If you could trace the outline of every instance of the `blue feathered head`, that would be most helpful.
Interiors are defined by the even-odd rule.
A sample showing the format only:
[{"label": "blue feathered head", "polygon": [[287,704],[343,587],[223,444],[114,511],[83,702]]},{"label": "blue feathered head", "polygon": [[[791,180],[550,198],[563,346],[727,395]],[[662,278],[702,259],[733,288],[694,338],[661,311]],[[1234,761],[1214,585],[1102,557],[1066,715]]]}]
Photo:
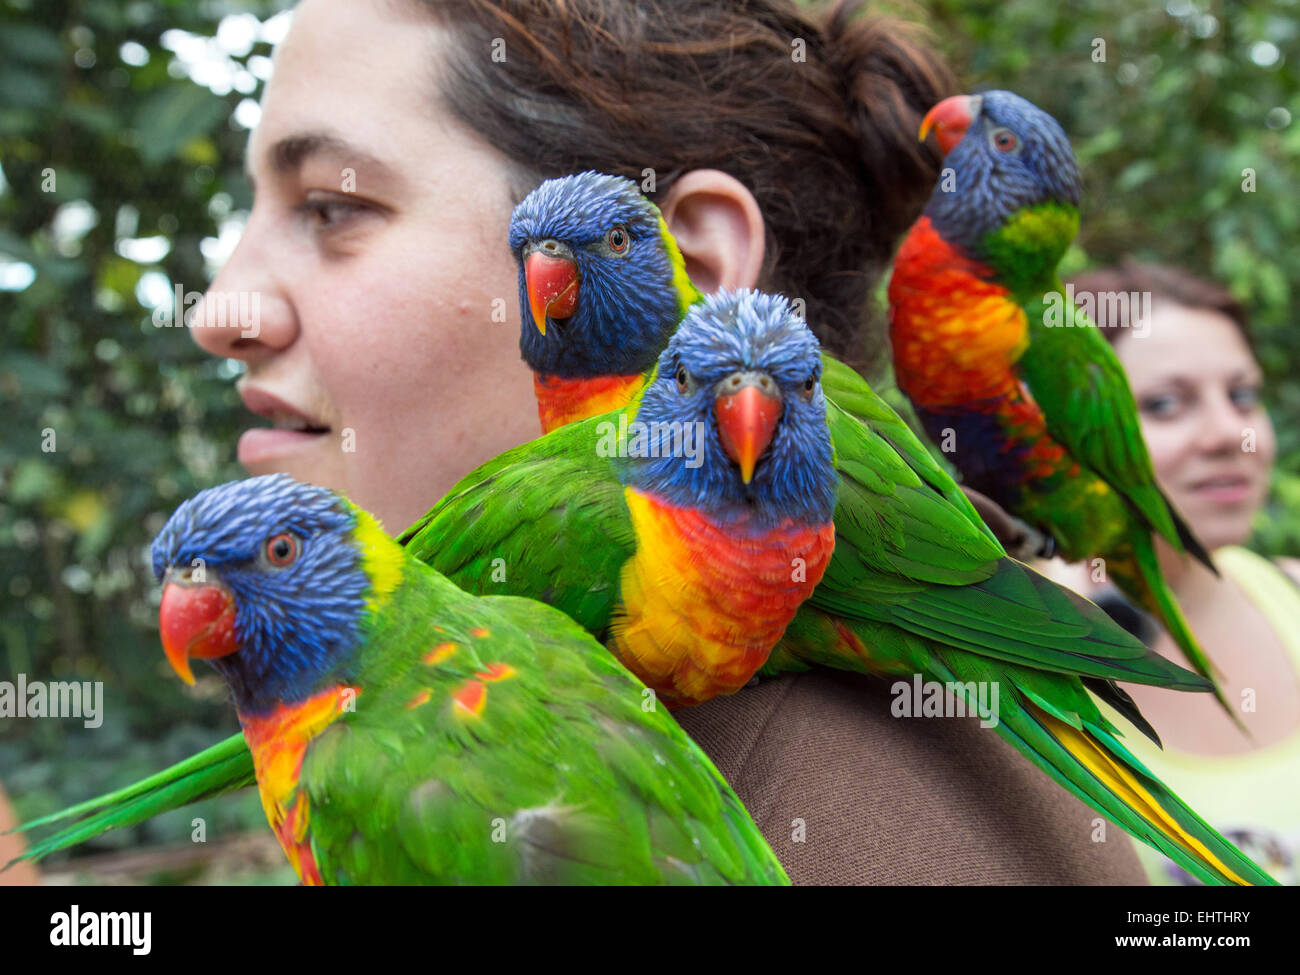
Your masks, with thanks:
[{"label": "blue feathered head", "polygon": [[681,264],[680,254],[665,228],[658,208],[644,197],[632,180],[590,171],[544,182],[517,206],[510,222],[509,245],[519,264],[518,282],[521,314],[521,354],[534,372],[574,379],[608,375],[632,375],[646,372],[680,320],[684,307],[675,285],[675,267]]},{"label": "blue feathered head", "polygon": [[718,292],[692,308],[660,357],[655,378],[644,390],[621,451],[628,456],[624,480],[677,506],[696,508],[723,522],[744,521],[756,531],[766,531],[788,518],[807,525],[822,525],[834,516],[836,481],[821,378],[820,343],[784,297],[748,290]]},{"label": "blue feathered head", "polygon": [[208,658],[230,686],[241,714],[260,714],[279,704],[301,701],[344,672],[357,646],[372,586],[354,530],[362,513],[330,491],[278,474],[229,483],[203,491],[181,504],[152,544],[153,573],[165,585],[159,620],[165,652],[181,677],[192,682],[187,659],[193,656]]},{"label": "blue feathered head", "polygon": [[980,242],[1022,208],[1052,202],[1077,209],[1081,198],[1081,178],[1065,131],[1052,116],[1013,92],[995,90],[972,96],[952,96],[934,107],[923,122],[922,133],[934,129],[945,155],[944,173],[924,212],[944,239],[977,252]]}]

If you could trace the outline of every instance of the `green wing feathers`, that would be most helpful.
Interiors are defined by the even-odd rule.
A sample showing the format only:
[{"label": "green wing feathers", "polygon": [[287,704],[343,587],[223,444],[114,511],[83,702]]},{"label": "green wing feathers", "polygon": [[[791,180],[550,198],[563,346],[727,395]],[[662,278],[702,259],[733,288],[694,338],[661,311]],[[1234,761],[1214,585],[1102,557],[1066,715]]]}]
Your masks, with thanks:
[{"label": "green wing feathers", "polygon": [[1189,550],[1213,571],[1213,564],[1157,486],[1152,466],[1142,435],[1137,408],[1122,365],[1098,329],[1078,310],[1073,311],[1074,327],[1048,327],[1044,322],[1044,315],[1028,308],[1032,340],[1016,366],[1018,373],[1043,412],[1050,435],[1066,448],[1074,459],[1097,474],[1126,499],[1149,530],[1156,532],[1178,551]]},{"label": "green wing feathers", "polygon": [[[402,618],[438,618],[441,640],[454,649],[433,668],[415,653],[376,652],[362,676],[364,690],[356,711],[326,730],[307,750],[300,786],[310,798],[312,851],[324,875],[345,884],[380,875],[387,882],[574,884],[603,883],[788,884],[781,866],[728,784],[665,710],[644,709],[644,687],[569,618],[536,602],[512,597],[472,598],[455,589],[448,606],[450,584],[440,579],[442,592],[435,604],[426,591],[408,595]],[[477,713],[460,704],[459,690],[477,680],[485,686]],[[383,638],[408,641],[411,635],[398,631]]]}]

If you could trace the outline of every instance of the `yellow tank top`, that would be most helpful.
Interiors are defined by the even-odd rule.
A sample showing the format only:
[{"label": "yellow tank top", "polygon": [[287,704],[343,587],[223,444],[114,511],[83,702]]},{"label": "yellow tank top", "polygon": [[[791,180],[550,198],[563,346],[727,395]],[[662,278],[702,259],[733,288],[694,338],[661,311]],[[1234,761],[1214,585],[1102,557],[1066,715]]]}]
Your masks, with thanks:
[{"label": "yellow tank top", "polygon": [[[1122,740],[1135,756],[1210,824],[1283,884],[1300,885],[1300,728],[1289,737],[1254,752],[1228,756],[1205,756],[1158,748],[1141,734],[1127,733]],[[1212,558],[1222,574],[1232,579],[1262,612],[1290,654],[1295,672],[1300,676],[1300,591],[1273,563],[1245,549],[1231,545],[1215,552]],[[1189,874],[1146,844],[1133,843],[1153,885],[1196,884]],[[1106,716],[1123,728],[1128,724],[1103,704]]]}]

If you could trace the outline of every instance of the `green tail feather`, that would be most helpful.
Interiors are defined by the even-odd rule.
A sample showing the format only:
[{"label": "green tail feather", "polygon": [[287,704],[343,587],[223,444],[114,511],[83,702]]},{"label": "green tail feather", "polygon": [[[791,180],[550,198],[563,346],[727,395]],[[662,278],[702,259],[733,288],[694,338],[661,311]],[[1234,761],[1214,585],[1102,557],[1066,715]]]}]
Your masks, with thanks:
[{"label": "green tail feather", "polygon": [[[1183,830],[1204,844],[1224,865],[1250,884],[1261,886],[1280,886],[1276,880],[1206,822],[1123,747],[1116,737],[1104,729],[1088,723],[1086,728],[1096,740],[1115,756],[1121,759],[1137,777],[1163,810],[1173,818]],[[1207,869],[1199,858],[1195,858],[1181,846],[1169,840],[1166,835],[1147,825],[1144,833],[1138,834],[1186,869],[1202,879],[1212,878],[1212,882],[1228,884],[1234,882],[1217,870]]]},{"label": "green tail feather", "polygon": [[1156,616],[1185,655],[1195,671],[1213,684],[1213,693],[1227,714],[1244,733],[1248,733],[1240,717],[1229,702],[1218,682],[1216,669],[1190,628],[1160,569],[1151,534],[1144,532],[1133,532],[1133,556],[1129,565],[1112,566],[1111,573],[1117,583],[1127,594]]},{"label": "green tail feather", "polygon": [[32,844],[20,859],[38,861],[51,853],[78,845],[112,829],[139,824],[159,814],[251,785],[255,782],[252,758],[242,734],[237,734],[152,776],[126,787],[18,826],[13,832],[27,831],[74,817],[83,817],[48,837]]},{"label": "green tail feather", "polygon": [[1250,885],[1276,886],[1278,882],[1204,821],[1125,749],[1100,713],[1095,721],[1052,708],[1047,701],[1018,684],[1009,672],[996,673],[979,664],[963,666],[964,660],[950,654],[934,661],[943,681],[996,680],[1006,690],[1014,692],[1014,699],[999,709],[997,733],[1079,800],[1096,809],[1133,836],[1156,849],[1202,881],[1214,885],[1233,885],[1238,882],[1219,869],[1213,862],[1174,839],[1168,827],[1148,817],[1080,760],[1048,723],[1053,719],[1074,727],[1107,753],[1113,762],[1126,768],[1155,802],[1161,811],[1189,836],[1204,845],[1212,857]]},{"label": "green tail feather", "polygon": [[1209,553],[1175,509],[1169,504],[1170,513],[1177,531],[1179,540],[1184,551],[1196,559],[1213,573],[1216,577],[1220,574]]}]

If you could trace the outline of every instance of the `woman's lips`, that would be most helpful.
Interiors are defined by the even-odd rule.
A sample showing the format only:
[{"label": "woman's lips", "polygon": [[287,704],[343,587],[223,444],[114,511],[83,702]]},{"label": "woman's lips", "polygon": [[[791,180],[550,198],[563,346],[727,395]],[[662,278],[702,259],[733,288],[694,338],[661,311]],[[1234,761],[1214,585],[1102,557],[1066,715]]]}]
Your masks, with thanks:
[{"label": "woman's lips", "polygon": [[1249,500],[1252,496],[1252,481],[1244,476],[1226,475],[1218,477],[1203,479],[1191,485],[1192,492],[1205,500],[1220,504],[1236,504]]},{"label": "woman's lips", "polygon": [[319,443],[327,436],[329,431],[315,432],[270,428],[250,428],[240,436],[237,448],[237,460],[245,467],[272,462],[311,445]]},{"label": "woman's lips", "polygon": [[252,386],[242,386],[239,391],[245,406],[253,413],[272,420],[273,426],[269,428],[254,428],[244,431],[238,442],[237,457],[242,466],[247,467],[269,463],[318,443],[331,432],[330,427],[268,391]]}]

